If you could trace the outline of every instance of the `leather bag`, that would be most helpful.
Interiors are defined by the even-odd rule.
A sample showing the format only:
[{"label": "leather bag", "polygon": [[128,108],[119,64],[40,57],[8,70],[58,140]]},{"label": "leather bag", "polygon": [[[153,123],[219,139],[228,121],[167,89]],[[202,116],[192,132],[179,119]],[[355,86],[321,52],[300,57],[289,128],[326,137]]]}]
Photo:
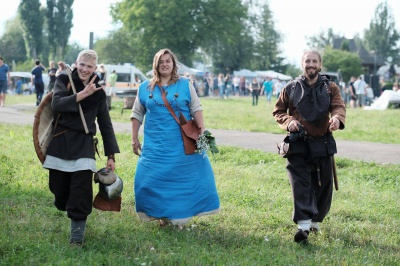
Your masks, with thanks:
[{"label": "leather bag", "polygon": [[185,154],[194,154],[197,148],[197,141],[199,137],[200,133],[200,129],[195,123],[193,120],[187,121],[183,115],[181,113],[179,118],[182,136],[183,141],[185,150]]}]

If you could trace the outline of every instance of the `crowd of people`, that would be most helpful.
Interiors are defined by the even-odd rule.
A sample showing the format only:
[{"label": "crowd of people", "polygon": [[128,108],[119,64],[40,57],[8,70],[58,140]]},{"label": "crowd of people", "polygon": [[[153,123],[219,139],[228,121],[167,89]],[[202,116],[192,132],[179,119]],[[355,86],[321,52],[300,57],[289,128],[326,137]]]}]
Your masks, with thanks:
[{"label": "crowd of people", "polygon": [[253,105],[257,105],[259,96],[264,94],[267,102],[270,106],[272,95],[274,95],[278,98],[282,89],[287,82],[271,77],[249,77],[227,74],[220,73],[217,75],[206,72],[202,80],[202,85],[203,91],[200,91],[196,86],[196,91],[198,91],[200,96],[211,97],[218,97],[221,99],[226,99],[232,96],[251,96]]},{"label": "crowd of people", "polygon": [[348,105],[351,108],[362,108],[365,106],[370,106],[373,102],[375,98],[373,90],[370,85],[364,81],[362,76],[356,77],[352,76],[347,84],[341,80],[339,84],[340,89],[343,100],[346,106]]}]

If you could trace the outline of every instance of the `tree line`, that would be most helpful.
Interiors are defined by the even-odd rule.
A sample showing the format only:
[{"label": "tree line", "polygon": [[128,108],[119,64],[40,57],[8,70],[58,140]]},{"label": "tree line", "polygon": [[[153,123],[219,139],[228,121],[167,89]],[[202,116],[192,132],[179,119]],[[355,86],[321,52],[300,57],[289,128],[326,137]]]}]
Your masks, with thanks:
[{"label": "tree line", "polygon": [[[111,6],[110,13],[114,22],[119,22],[122,26],[105,37],[95,41],[93,48],[97,51],[102,62],[112,64],[133,63],[142,70],[151,69],[153,56],[161,48],[169,48],[178,54],[180,61],[186,65],[191,66],[193,61],[200,61],[216,73],[227,73],[244,68],[252,70],[273,70],[293,76],[300,74],[299,67],[286,63],[279,47],[282,41],[282,35],[275,27],[273,15],[268,2],[244,0],[168,0],[123,0]],[[62,60],[70,63],[74,62],[79,51],[84,49],[77,44],[68,44],[71,31],[73,15],[72,7],[74,0],[47,0],[47,7],[40,7],[40,0],[21,0],[16,17],[7,23],[6,30],[0,41],[0,50],[7,63],[13,61],[19,70],[29,70],[34,59],[39,58],[44,62]],[[394,64],[400,62],[399,35],[395,28],[394,18],[386,2],[382,2],[376,9],[375,16],[366,30],[363,38],[358,35],[354,37],[369,51],[373,50],[375,54]],[[326,48],[324,64],[327,69],[335,71],[340,69],[346,81],[353,75],[363,74],[362,63],[358,54],[350,52],[345,42],[340,49],[333,49],[333,40],[341,37],[329,29],[315,36],[308,37],[308,46]]]}]

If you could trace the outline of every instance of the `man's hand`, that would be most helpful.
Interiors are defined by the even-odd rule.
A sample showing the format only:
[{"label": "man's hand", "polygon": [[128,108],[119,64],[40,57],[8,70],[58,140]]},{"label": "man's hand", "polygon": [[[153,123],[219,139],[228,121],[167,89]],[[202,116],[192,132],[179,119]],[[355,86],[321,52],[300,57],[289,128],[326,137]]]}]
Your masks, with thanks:
[{"label": "man's hand", "polygon": [[298,125],[299,123],[298,121],[294,119],[295,120],[290,121],[290,122],[288,126],[288,128],[287,126],[289,132],[294,132],[299,131]]},{"label": "man's hand", "polygon": [[330,131],[334,131],[338,129],[339,129],[340,123],[339,119],[335,117],[332,117],[329,121],[329,129]]}]

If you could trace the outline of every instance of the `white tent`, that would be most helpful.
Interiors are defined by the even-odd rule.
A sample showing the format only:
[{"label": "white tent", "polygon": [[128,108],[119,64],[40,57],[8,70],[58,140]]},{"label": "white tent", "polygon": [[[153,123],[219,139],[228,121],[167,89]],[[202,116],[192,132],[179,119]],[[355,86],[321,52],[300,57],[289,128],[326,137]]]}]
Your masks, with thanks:
[{"label": "white tent", "polygon": [[194,68],[190,68],[185,65],[182,63],[178,62],[178,69],[177,73],[182,76],[186,74],[187,73],[195,75],[200,75],[204,72],[202,71]]},{"label": "white tent", "polygon": [[276,78],[280,80],[291,80],[292,78],[291,76],[285,75],[281,73],[271,70],[267,70],[269,71],[256,71],[257,75],[261,77],[267,77]]},{"label": "white tent", "polygon": [[385,90],[379,98],[375,100],[371,106],[365,106],[364,109],[367,110],[386,110],[390,103],[400,103],[400,91],[386,90]]},{"label": "white tent", "polygon": [[233,75],[238,76],[243,76],[247,78],[251,78],[256,77],[258,76],[256,72],[251,71],[247,69],[243,69],[239,71],[233,71]]}]

